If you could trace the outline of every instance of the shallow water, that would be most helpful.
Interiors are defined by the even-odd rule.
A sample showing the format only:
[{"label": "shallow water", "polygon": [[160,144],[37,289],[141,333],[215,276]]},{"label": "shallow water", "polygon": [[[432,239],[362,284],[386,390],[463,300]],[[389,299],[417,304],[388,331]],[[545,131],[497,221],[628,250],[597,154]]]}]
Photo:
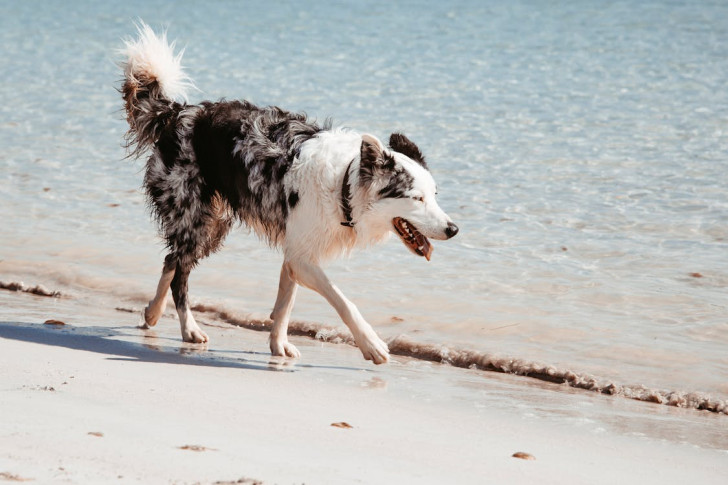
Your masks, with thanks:
[{"label": "shallow water", "polygon": [[[544,4],[536,2],[433,2],[414,5],[367,2],[333,6],[296,2],[275,6],[242,6],[237,2],[122,2],[28,2],[4,5],[0,23],[4,79],[0,87],[0,221],[0,279],[20,278],[95,299],[96,305],[140,305],[153,294],[163,255],[140,190],[142,161],[126,160],[121,143],[125,128],[113,55],[123,37],[133,34],[132,20],[140,17],[154,26],[169,25],[169,35],[187,46],[185,64],[200,90],[191,100],[244,97],[260,104],[274,104],[384,137],[402,129],[423,148],[439,186],[440,204],[462,228],[456,239],[436,244],[432,262],[416,259],[397,241],[330,265],[329,274],[387,339],[404,334],[416,342],[512,357],[596,375],[623,384],[683,391],[702,391],[722,400],[728,398],[728,325],[726,308],[728,219],[725,160],[728,149],[728,22],[728,6],[718,2],[643,2]],[[191,299],[245,314],[266,314],[273,305],[281,256],[241,230],[229,236],[226,249],[203,263],[191,278]],[[336,315],[319,296],[302,290],[293,315],[300,320],[340,326]]]}]

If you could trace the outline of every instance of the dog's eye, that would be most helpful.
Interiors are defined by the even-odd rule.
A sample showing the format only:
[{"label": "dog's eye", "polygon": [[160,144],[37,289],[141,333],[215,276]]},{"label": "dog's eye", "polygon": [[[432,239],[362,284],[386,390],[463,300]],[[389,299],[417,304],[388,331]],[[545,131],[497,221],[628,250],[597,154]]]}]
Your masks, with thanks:
[{"label": "dog's eye", "polygon": [[424,202],[424,197],[420,196],[415,196],[411,198],[419,202]]}]

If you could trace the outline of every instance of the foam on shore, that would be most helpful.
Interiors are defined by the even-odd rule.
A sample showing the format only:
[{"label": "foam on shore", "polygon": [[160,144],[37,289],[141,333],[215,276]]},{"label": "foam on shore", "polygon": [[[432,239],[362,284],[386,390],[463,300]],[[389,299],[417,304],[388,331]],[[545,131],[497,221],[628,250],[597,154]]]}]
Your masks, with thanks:
[{"label": "foam on shore", "polygon": [[[714,399],[710,394],[699,392],[663,390],[636,385],[625,385],[595,376],[524,359],[498,355],[474,350],[452,348],[442,345],[427,344],[415,341],[405,335],[401,335],[387,340],[390,353],[422,360],[448,364],[455,367],[503,373],[534,378],[543,381],[565,385],[574,388],[641,401],[683,408],[689,408],[717,413],[728,414],[728,403],[724,400]],[[340,327],[333,327],[312,322],[290,321],[288,333],[328,342],[355,345],[353,338],[347,329]],[[193,307],[194,311],[213,315],[215,319],[250,330],[269,331],[271,323],[270,319],[258,319],[248,316],[242,317],[211,305],[198,304]]]},{"label": "foam on shore", "polygon": [[30,287],[21,282],[12,281],[8,282],[0,281],[0,289],[6,289],[4,290],[23,292],[34,294],[40,296],[52,297],[56,298],[62,296],[62,292],[49,290],[42,285],[38,285]]},{"label": "foam on shore", "polygon": [[[419,342],[405,335],[399,335],[387,340],[391,354],[405,356],[420,360],[448,364],[455,367],[516,375],[608,395],[669,406],[707,411],[720,414],[728,414],[728,401],[713,398],[710,394],[701,392],[657,389],[639,385],[627,385],[589,374],[524,359],[473,350]],[[334,327],[314,322],[296,320],[289,323],[289,334],[331,343],[355,345],[353,337],[345,326]],[[207,315],[214,319],[242,328],[259,331],[270,331],[271,319],[257,317],[253,315],[240,315],[211,304],[197,304],[192,307],[193,311]],[[59,297],[63,294],[59,291],[49,290],[41,285],[29,287],[21,282],[0,282],[0,289],[25,292],[42,296]],[[116,307],[116,311],[136,313],[140,310],[134,308]]]}]

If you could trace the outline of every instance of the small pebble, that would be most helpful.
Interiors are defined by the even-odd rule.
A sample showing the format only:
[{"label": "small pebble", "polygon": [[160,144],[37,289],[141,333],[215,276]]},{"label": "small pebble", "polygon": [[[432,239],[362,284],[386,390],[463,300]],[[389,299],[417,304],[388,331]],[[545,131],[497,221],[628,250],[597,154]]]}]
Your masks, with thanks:
[{"label": "small pebble", "polygon": [[179,449],[199,452],[206,451],[216,451],[215,449],[209,448],[203,446],[197,445],[186,445],[179,447]]},{"label": "small pebble", "polygon": [[522,452],[517,452],[512,455],[512,457],[513,457],[525,460],[535,460],[534,456],[528,453]]}]

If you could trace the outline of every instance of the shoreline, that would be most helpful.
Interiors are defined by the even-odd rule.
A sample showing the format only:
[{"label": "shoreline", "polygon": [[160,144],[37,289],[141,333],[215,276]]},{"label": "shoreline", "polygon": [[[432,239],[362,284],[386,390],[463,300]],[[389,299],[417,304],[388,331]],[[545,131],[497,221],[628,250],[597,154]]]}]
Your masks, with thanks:
[{"label": "shoreline", "polygon": [[[486,352],[418,342],[405,335],[399,335],[388,340],[390,354],[443,364],[464,369],[476,369],[481,371],[508,374],[556,384],[562,384],[577,389],[644,402],[686,409],[692,409],[719,414],[728,415],[728,400],[716,398],[705,392],[667,390],[637,385],[623,384],[588,373],[559,368],[552,365]],[[289,335],[309,338],[314,340],[354,346],[353,338],[344,326],[334,327],[312,322],[292,320],[289,325]],[[267,332],[270,328],[271,320],[248,315],[241,317],[223,308],[209,304],[197,303],[191,307],[193,312],[248,330]],[[28,286],[18,281],[0,281],[0,290],[25,293],[54,298],[70,298],[65,292],[48,290],[44,285]],[[139,314],[141,310],[137,308],[115,307],[116,311],[134,314]]]},{"label": "shoreline", "polygon": [[[356,348],[292,336],[304,356],[298,361],[272,357],[265,351],[267,335],[202,319],[213,343],[207,347],[180,342],[176,321],[165,317],[153,331],[142,331],[129,322],[137,316],[81,305],[78,301],[0,292],[0,367],[3,378],[0,472],[37,481],[175,483],[211,483],[246,479],[268,483],[480,483],[484,480],[507,483],[664,483],[665,479],[717,483],[728,474],[728,424],[722,415],[657,406],[579,391],[508,375],[466,370],[400,357],[384,367],[365,363]],[[66,325],[44,325],[45,317],[64,321]],[[518,452],[531,454],[535,461],[511,457]],[[331,426],[345,421],[351,428]]]},{"label": "shoreline", "polygon": [[[551,383],[567,385],[572,388],[649,403],[728,415],[728,401],[715,398],[710,394],[702,392],[665,390],[641,386],[620,384],[591,374],[562,369],[547,364],[473,350],[452,348],[444,345],[436,345],[413,341],[404,334],[388,340],[390,354],[443,364],[447,364],[453,367],[514,375]],[[289,335],[305,336],[315,340],[354,345],[353,339],[345,328],[330,327],[316,323],[292,320],[289,325]],[[218,309],[211,305],[197,304],[192,307],[193,311],[209,314],[213,314],[215,318],[245,329],[259,331],[269,331],[270,321],[250,318],[242,319],[223,309]],[[117,310],[139,313],[138,311],[117,308]]]}]

